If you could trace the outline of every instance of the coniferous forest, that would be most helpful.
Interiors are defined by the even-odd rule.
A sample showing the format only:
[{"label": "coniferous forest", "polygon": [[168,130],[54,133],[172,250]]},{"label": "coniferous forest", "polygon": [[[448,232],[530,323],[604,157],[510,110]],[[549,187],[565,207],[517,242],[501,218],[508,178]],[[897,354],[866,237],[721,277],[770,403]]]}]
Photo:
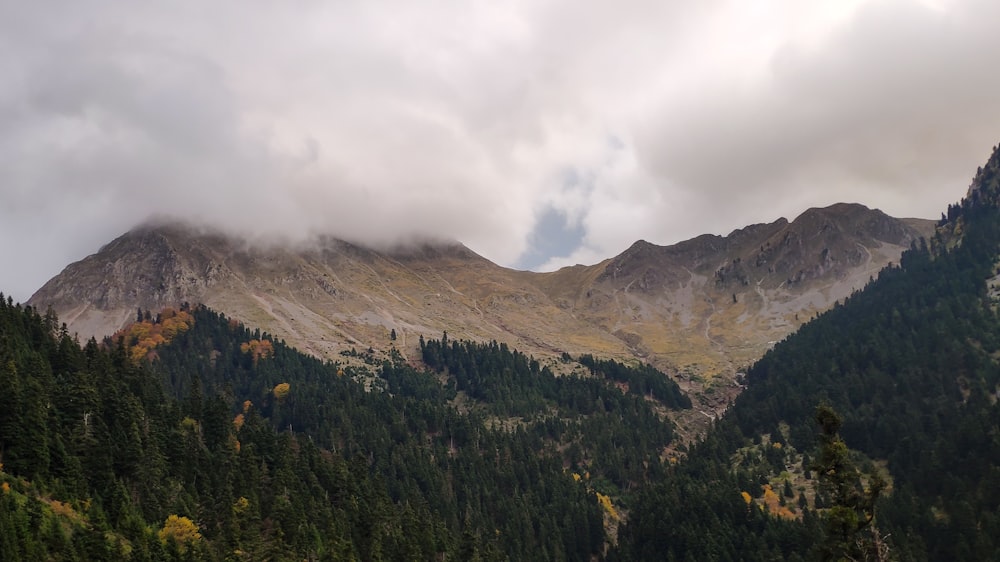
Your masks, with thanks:
[{"label": "coniferous forest", "polygon": [[[2,559],[126,559],[531,560],[585,560],[603,556],[608,538],[605,527],[619,519],[615,502],[626,490],[663,475],[658,452],[672,440],[672,424],[654,410],[691,405],[661,373],[609,362],[578,376],[556,377],[536,361],[502,345],[430,340],[423,345],[430,370],[416,370],[398,358],[362,368],[322,362],[202,307],[152,313],[140,310],[132,327],[101,344],[92,340],[81,348],[51,316],[7,301],[2,304],[3,382],[8,389],[0,415],[3,457]],[[613,377],[657,378],[639,393],[622,393]],[[470,398],[468,407],[452,406],[459,392]]]},{"label": "coniferous forest", "polygon": [[199,305],[136,313],[136,323],[102,342],[75,340],[54,315],[0,299],[0,560],[992,560],[1000,550],[1000,275],[1000,152],[995,152],[963,201],[947,209],[933,238],[921,241],[866,286],[777,345],[747,371],[747,388],[699,442],[677,447],[669,414],[692,404],[668,377],[652,368],[590,357],[563,357],[563,374],[501,343],[441,339],[421,340],[419,367],[395,353],[387,361],[351,350],[362,362],[323,362]]}]

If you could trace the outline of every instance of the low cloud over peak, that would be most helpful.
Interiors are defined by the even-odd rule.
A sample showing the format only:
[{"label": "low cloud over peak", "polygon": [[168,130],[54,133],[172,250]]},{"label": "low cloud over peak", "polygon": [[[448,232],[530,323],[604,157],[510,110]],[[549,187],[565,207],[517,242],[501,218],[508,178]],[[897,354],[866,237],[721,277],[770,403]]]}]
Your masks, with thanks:
[{"label": "low cloud over peak", "polygon": [[388,2],[144,5],[127,2],[28,3],[0,8],[0,239],[8,263],[0,287],[22,300],[59,269],[154,214],[180,216],[237,232],[295,240],[322,233],[383,246],[422,236],[458,240],[501,264],[547,268],[608,258],[639,238],[666,244],[704,232],[719,232],[843,200],[859,201],[892,214],[932,217],[962,195],[973,173],[1000,136],[1000,108],[995,104],[1000,38],[989,29],[1000,7],[984,0],[901,1],[715,3],[710,6],[634,1],[614,4],[551,2],[413,4]]}]

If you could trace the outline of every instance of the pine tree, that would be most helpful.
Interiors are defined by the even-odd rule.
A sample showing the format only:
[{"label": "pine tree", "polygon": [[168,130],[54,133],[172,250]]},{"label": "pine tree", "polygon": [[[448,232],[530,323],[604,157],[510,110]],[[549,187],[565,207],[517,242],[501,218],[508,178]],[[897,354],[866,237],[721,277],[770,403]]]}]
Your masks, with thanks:
[{"label": "pine tree", "polygon": [[850,459],[848,447],[839,434],[842,419],[829,405],[823,404],[817,408],[815,418],[821,429],[819,455],[813,466],[820,482],[820,489],[829,495],[830,505],[826,515],[826,536],[821,548],[823,560],[884,560],[881,536],[874,524],[875,518],[874,506],[886,484],[878,472],[866,476],[869,486],[862,488],[862,475]]}]

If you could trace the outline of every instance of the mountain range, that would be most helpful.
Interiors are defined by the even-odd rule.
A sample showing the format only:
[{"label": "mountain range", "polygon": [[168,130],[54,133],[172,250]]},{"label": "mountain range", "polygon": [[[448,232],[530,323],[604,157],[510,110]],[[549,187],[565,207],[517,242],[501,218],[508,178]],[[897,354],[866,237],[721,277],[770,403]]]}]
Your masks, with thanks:
[{"label": "mountain range", "polygon": [[135,319],[137,309],[157,310],[184,302],[205,304],[251,326],[256,326],[321,359],[334,358],[354,347],[383,353],[393,348],[410,358],[417,356],[419,338],[439,337],[444,331],[455,338],[503,342],[542,358],[585,353],[622,360],[640,359],[676,376],[686,391],[702,398],[702,409],[721,411],[737,390],[732,384],[735,374],[814,315],[856,291],[918,239],[934,232],[932,220],[897,219],[855,203],[807,210],[791,222],[784,218],[735,230],[726,236],[704,235],[667,247],[639,241],[617,256],[590,266],[578,265],[543,274],[500,267],[458,243],[420,243],[379,250],[327,237],[296,246],[259,244],[178,221],[147,224],[127,232],[92,255],[69,266],[37,291],[27,303],[44,310],[50,306],[82,339],[107,336]]}]

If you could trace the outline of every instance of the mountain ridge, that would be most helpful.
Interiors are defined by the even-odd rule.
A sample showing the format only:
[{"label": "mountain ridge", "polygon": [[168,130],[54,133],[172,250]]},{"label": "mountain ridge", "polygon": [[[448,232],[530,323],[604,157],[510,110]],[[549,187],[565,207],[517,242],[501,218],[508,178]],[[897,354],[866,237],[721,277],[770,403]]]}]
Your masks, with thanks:
[{"label": "mountain ridge", "polygon": [[[586,353],[620,359],[638,359],[679,374],[689,391],[699,392],[721,381],[725,387],[738,370],[810,317],[857,290],[919,238],[932,235],[933,221],[897,219],[855,203],[807,210],[790,222],[785,218],[735,229],[727,236],[707,234],[666,247],[639,240],[619,255],[592,265],[579,265],[542,273],[501,268],[458,242],[425,241],[380,251],[328,237],[289,249],[280,245],[253,244],[218,231],[168,222],[139,226],[102,247],[98,252],[69,266],[30,297],[29,304],[55,310],[72,331],[84,337],[108,335],[134,318],[137,308],[154,310],[184,302],[201,302],[247,324],[257,326],[316,356],[331,358],[352,347],[399,351],[414,358],[419,337],[451,336],[480,341],[498,340],[539,356]],[[723,408],[727,397],[708,407]]]}]

